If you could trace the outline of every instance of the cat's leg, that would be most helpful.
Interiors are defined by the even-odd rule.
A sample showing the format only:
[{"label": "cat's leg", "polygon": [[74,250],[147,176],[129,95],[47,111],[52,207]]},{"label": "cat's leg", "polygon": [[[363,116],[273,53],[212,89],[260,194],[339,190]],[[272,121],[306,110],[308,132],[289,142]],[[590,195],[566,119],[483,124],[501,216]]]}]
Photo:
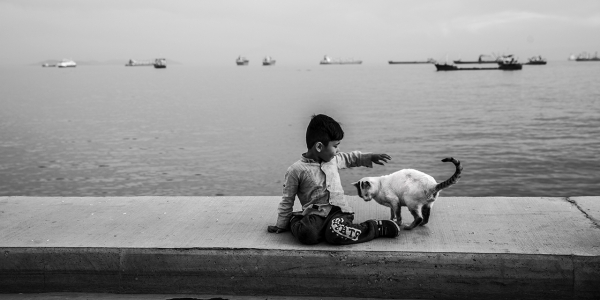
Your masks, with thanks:
[{"label": "cat's leg", "polygon": [[432,206],[433,206],[433,202],[432,202],[425,204],[422,208],[423,222],[419,225],[421,226],[425,225],[428,223]]},{"label": "cat's leg", "polygon": [[398,226],[402,227],[402,223],[401,208],[403,206],[399,205],[396,205],[395,210],[396,220],[396,224],[397,222]]},{"label": "cat's leg", "polygon": [[417,226],[418,226],[422,223],[423,219],[421,212],[421,206],[410,206],[408,208],[414,218],[414,220],[412,224],[407,227],[403,228],[406,230],[410,230]]},{"label": "cat's leg", "polygon": [[402,226],[401,219],[402,219],[401,215],[400,210],[401,207],[399,203],[395,202],[391,202],[389,205],[390,208],[391,220],[396,222],[399,226]]}]

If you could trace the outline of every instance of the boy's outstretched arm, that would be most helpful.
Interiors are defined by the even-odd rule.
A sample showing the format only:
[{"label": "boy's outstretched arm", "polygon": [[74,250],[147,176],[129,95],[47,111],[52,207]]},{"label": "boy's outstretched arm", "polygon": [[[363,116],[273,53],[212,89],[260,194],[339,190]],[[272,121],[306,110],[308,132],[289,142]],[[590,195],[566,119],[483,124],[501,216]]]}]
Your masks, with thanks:
[{"label": "boy's outstretched arm", "polygon": [[380,165],[384,165],[384,161],[386,164],[391,158],[389,155],[385,154],[377,154],[373,153],[371,156],[371,161],[376,164]]}]

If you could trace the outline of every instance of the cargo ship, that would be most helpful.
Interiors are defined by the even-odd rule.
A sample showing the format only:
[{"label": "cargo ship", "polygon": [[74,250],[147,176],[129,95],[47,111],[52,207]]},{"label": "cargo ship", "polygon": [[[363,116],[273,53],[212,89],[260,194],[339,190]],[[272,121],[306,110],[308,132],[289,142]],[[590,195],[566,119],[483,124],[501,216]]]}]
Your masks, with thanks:
[{"label": "cargo ship", "polygon": [[130,59],[125,66],[153,66],[154,64],[153,62],[149,61],[136,61],[132,59]]},{"label": "cargo ship", "polygon": [[434,59],[430,58],[429,58],[425,61],[388,61],[389,64],[433,64],[437,62]]},{"label": "cargo ship", "polygon": [[482,55],[479,56],[478,60],[474,61],[463,61],[460,59],[452,61],[456,64],[484,64],[497,63],[502,59],[500,58],[492,58],[492,56],[482,54]]},{"label": "cargo ship", "polygon": [[597,51],[593,57],[591,54],[585,52],[580,54],[576,57],[575,61],[581,62],[584,61],[600,61],[600,57],[598,57],[598,55]]},{"label": "cargo ship", "polygon": [[166,67],[166,59],[164,58],[156,58],[154,64],[154,68],[161,69],[167,68]]},{"label": "cargo ship", "polygon": [[239,56],[236,60],[236,64],[239,66],[244,66],[248,65],[249,61],[249,60],[242,56]]},{"label": "cargo ship", "polygon": [[277,61],[271,58],[273,57],[267,56],[263,59],[262,65],[265,66],[270,66],[275,65],[276,62]]},{"label": "cargo ship", "polygon": [[343,60],[340,59],[336,60],[331,59],[329,56],[325,55],[323,59],[320,62],[321,65],[325,65],[342,64],[362,64],[362,61],[360,60],[349,59]]},{"label": "cargo ship", "polygon": [[76,67],[76,63],[72,60],[68,59],[64,59],[60,61],[62,62],[57,63],[57,65],[56,66],[60,68],[75,67]]}]

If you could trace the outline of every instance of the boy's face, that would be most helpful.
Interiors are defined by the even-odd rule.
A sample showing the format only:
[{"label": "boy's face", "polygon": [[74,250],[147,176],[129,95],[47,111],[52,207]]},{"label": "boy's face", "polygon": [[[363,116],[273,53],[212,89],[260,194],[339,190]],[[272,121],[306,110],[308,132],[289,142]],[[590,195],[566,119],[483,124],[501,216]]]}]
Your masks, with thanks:
[{"label": "boy's face", "polygon": [[336,140],[332,140],[326,146],[322,144],[323,146],[320,152],[318,152],[319,154],[319,158],[323,161],[328,162],[332,160],[339,151],[339,146],[341,142],[342,141]]}]

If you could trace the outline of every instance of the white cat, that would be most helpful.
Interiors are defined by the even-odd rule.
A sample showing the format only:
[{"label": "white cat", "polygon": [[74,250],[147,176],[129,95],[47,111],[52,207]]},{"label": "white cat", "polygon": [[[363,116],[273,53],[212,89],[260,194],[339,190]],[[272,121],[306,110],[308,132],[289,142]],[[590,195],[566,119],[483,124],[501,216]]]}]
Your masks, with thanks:
[{"label": "white cat", "polygon": [[428,223],[431,210],[433,203],[439,195],[439,191],[454,184],[459,180],[462,171],[462,167],[459,161],[451,157],[442,160],[442,162],[453,162],[456,168],[454,175],[447,180],[441,183],[437,183],[433,177],[422,172],[412,169],[404,169],[391,174],[379,177],[366,177],[352,184],[357,188],[358,195],[366,201],[374,200],[378,203],[391,208],[391,219],[396,221],[398,225],[402,226],[401,219],[401,207],[406,206],[414,217],[413,223],[404,229],[410,230],[419,225],[423,226]]}]

